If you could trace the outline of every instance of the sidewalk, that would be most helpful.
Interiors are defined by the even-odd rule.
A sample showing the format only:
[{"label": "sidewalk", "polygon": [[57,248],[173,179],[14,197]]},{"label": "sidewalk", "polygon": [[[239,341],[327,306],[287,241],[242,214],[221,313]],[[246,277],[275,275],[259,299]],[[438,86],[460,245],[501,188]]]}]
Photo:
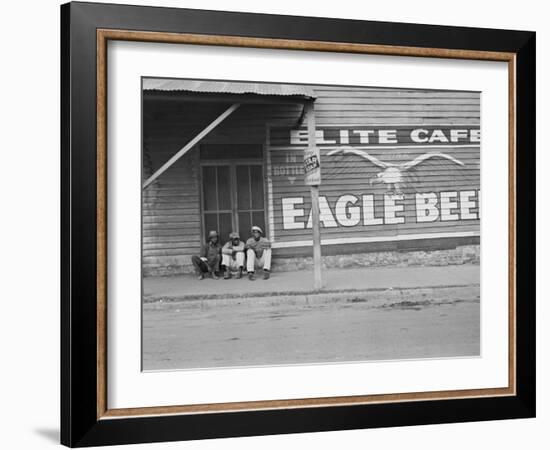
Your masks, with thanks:
[{"label": "sidewalk", "polygon": [[[244,274],[242,279],[218,280],[207,279],[200,281],[194,276],[186,275],[163,277],[147,277],[143,279],[144,302],[153,302],[161,299],[178,300],[259,297],[281,295],[296,295],[316,292],[313,287],[313,271],[300,271],[298,272],[274,272],[269,280],[263,280],[260,272],[255,281],[250,281]],[[342,292],[360,292],[393,289],[411,289],[468,286],[475,286],[480,284],[480,265],[459,265],[424,267],[358,268],[323,270],[323,288],[321,292],[327,293]]]}]

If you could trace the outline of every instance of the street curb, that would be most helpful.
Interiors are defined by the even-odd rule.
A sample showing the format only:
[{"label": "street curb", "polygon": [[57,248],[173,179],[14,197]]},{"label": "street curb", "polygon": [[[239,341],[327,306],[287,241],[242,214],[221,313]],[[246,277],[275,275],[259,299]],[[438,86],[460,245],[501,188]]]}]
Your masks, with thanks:
[{"label": "street curb", "polygon": [[467,285],[455,285],[415,287],[352,289],[316,292],[312,291],[307,292],[251,293],[229,297],[218,294],[199,296],[194,295],[149,297],[143,300],[145,305],[153,305],[177,303],[186,305],[191,308],[195,307],[249,305],[303,305],[339,303],[365,303],[371,307],[388,306],[399,304],[410,307],[434,304],[452,303],[458,300],[479,300],[480,284],[469,284]]}]

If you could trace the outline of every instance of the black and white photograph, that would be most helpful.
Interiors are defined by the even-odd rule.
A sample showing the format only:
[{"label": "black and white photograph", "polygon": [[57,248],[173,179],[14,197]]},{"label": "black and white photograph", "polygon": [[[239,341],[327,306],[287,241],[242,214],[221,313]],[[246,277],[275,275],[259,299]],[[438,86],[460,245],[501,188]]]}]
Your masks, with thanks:
[{"label": "black and white photograph", "polygon": [[175,79],[142,76],[142,371],[152,371],[443,358],[480,357],[480,154],[482,143],[480,120],[480,92],[363,86],[286,84],[240,80]]}]

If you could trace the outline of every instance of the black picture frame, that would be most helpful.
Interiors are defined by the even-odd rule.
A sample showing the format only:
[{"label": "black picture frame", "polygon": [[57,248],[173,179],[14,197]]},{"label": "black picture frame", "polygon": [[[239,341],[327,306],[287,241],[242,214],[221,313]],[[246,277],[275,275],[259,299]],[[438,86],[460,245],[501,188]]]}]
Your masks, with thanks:
[{"label": "black picture frame", "polygon": [[[61,5],[61,358],[61,444],[74,447],[306,432],[535,417],[535,128],[535,32],[287,16],[75,2]],[[96,65],[98,29],[133,30],[163,33],[185,33],[310,41],[511,53],[515,54],[515,81],[516,125],[515,129],[516,255],[516,362],[515,366],[516,394],[507,396],[279,409],[112,418],[98,418],[98,411],[97,254],[97,92]]]}]

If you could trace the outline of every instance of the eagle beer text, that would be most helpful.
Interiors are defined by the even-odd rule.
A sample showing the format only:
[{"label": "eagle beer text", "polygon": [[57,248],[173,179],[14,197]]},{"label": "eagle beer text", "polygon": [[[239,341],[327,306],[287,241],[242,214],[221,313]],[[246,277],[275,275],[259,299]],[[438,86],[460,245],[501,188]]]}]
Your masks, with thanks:
[{"label": "eagle beer text", "polygon": [[[405,194],[386,194],[376,196],[372,194],[345,194],[338,197],[336,201],[330,202],[326,196],[319,196],[320,224],[327,228],[400,224],[410,221],[417,223],[425,223],[443,221],[478,220],[480,216],[479,211],[480,190],[463,190],[461,191],[451,191],[416,193],[406,198]],[[305,206],[304,197],[282,197],[283,230],[312,228],[311,209]],[[414,214],[405,214],[405,205],[408,200],[412,201],[414,208]]]}]

